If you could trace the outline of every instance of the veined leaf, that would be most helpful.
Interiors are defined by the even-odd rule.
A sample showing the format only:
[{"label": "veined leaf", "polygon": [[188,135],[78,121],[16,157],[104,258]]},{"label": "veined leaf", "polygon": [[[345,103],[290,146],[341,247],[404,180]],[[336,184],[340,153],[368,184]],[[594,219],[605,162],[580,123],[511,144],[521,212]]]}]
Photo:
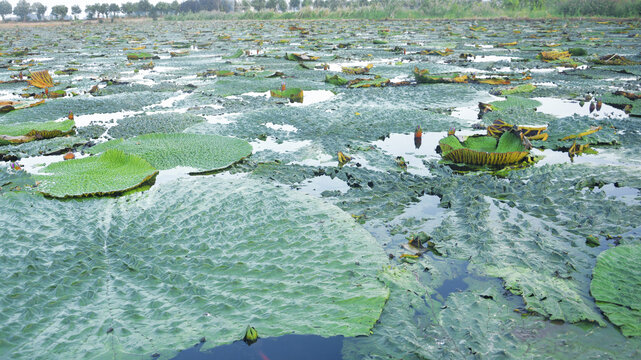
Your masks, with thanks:
[{"label": "veined leaf", "polygon": [[31,72],[30,75],[31,79],[26,81],[33,86],[40,88],[48,88],[54,86],[51,76],[48,72],[48,70],[41,70],[43,71]]},{"label": "veined leaf", "polygon": [[641,336],[641,245],[622,245],[604,251],[598,256],[596,266],[594,270],[590,290],[596,301],[597,305],[612,322],[621,328],[622,333],[627,336]]},{"label": "veined leaf", "polygon": [[[0,312],[9,318],[0,324],[4,342],[1,351],[15,359],[34,359],[44,356],[58,359],[97,358],[139,358],[158,353],[165,359],[206,337],[208,347],[241,340],[248,323],[263,337],[295,333],[328,336],[350,336],[367,335],[379,317],[390,291],[376,277],[389,262],[377,241],[347,214],[335,206],[304,194],[247,179],[241,181],[207,177],[191,177],[121,199],[86,199],[82,201],[53,201],[32,195],[0,196],[0,253],[4,254],[0,274],[2,279]],[[29,218],[29,226],[16,226],[15,220]],[[50,332],[52,324],[56,324],[54,337]]]},{"label": "veined leaf", "polygon": [[128,139],[111,140],[93,147],[87,151],[94,154],[113,149],[119,149],[126,153],[138,156],[148,161],[151,165],[160,170],[169,169],[179,166],[195,168],[202,172],[224,169],[250,155],[252,151],[251,145],[243,140],[224,136],[180,133],[166,134],[152,133]]},{"label": "veined leaf", "polygon": [[90,157],[65,161],[51,164],[44,168],[42,172],[50,175],[36,175],[36,179],[42,182],[37,190],[46,195],[60,198],[86,196],[119,194],[135,188],[153,178],[159,172],[146,161],[136,156],[126,154],[119,150],[112,149],[99,156]]},{"label": "veined leaf", "polygon": [[29,142],[34,140],[47,139],[70,134],[74,131],[75,121],[70,119],[60,122],[56,121],[44,122],[28,122],[9,125],[0,125],[0,139],[8,143],[22,143]]}]

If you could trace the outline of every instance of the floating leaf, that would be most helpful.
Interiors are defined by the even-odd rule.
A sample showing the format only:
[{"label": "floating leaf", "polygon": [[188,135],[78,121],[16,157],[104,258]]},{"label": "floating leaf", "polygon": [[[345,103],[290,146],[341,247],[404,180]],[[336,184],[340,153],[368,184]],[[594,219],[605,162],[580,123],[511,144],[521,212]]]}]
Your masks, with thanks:
[{"label": "floating leaf", "polygon": [[451,55],[454,51],[453,49],[447,48],[443,50],[423,50],[419,53],[422,55],[433,55],[446,56]]},{"label": "floating leaf", "polygon": [[119,194],[135,188],[148,181],[157,175],[158,171],[151,166],[148,162],[136,156],[126,154],[119,150],[112,149],[99,156],[94,156],[80,159],[76,159],[50,164],[41,171],[49,175],[35,175],[36,179],[42,182],[38,187],[38,191],[48,196],[61,198],[72,197]]},{"label": "floating leaf", "polygon": [[468,76],[457,73],[440,74],[434,75],[429,75],[429,70],[427,69],[419,70],[416,66],[414,69],[414,73],[417,83],[427,83],[431,84],[436,83],[468,83]]},{"label": "floating leaf", "polygon": [[478,83],[493,85],[508,85],[512,83],[509,79],[499,78],[488,78],[486,79],[473,79]]},{"label": "floating leaf", "polygon": [[367,66],[363,67],[342,67],[341,70],[344,73],[354,75],[358,75],[367,74],[373,66],[372,64],[368,64]]},{"label": "floating leaf", "polygon": [[502,166],[516,163],[524,159],[529,153],[521,142],[521,139],[509,130],[501,135],[499,140],[491,136],[470,136],[462,144],[456,136],[451,135],[443,139],[439,142],[441,149],[443,158],[456,163],[462,163],[472,165],[483,165]]},{"label": "floating leaf", "polygon": [[360,78],[351,80],[347,83],[349,88],[357,88],[380,87],[384,87],[390,83],[389,79],[378,76],[372,79],[364,79]]},{"label": "floating leaf", "polygon": [[[35,359],[55,350],[55,357],[68,360],[89,354],[96,358],[141,358],[157,352],[167,359],[206,336],[208,346],[230,343],[241,338],[249,322],[261,336],[269,337],[292,333],[350,337],[369,334],[380,314],[390,292],[376,277],[388,262],[384,252],[374,238],[347,214],[331,204],[303,194],[247,179],[241,181],[207,177],[192,177],[122,199],[87,199],[83,201],[53,201],[26,194],[0,197],[0,219],[1,253],[24,252],[21,256],[3,256],[0,312],[8,317],[0,326],[4,341],[1,352],[17,359]],[[16,226],[16,219],[29,219],[29,226]],[[55,337],[49,332],[55,323]]]},{"label": "floating leaf", "polygon": [[507,123],[500,119],[496,119],[492,125],[488,126],[487,131],[488,135],[497,138],[499,138],[504,132],[514,130],[518,133],[523,133],[524,136],[531,140],[540,140],[544,141],[548,139],[548,134],[543,132],[547,130],[547,126],[534,127],[532,126],[515,126]]},{"label": "floating leaf", "polygon": [[226,56],[221,57],[224,59],[231,59],[238,58],[244,54],[244,52],[242,49],[237,49],[233,54]]},{"label": "floating leaf", "polygon": [[150,53],[140,52],[138,53],[127,53],[127,59],[130,60],[142,60],[159,59],[159,57],[152,54]]},{"label": "floating leaf", "polygon": [[598,256],[590,287],[590,291],[600,309],[602,310],[609,320],[621,328],[622,333],[627,336],[641,336],[641,245],[622,245],[604,251]]},{"label": "floating leaf", "polygon": [[9,125],[0,125],[0,145],[24,143],[36,140],[47,139],[67,135],[73,133],[75,124],[73,120],[69,119],[61,122],[56,121],[44,122],[28,122]]},{"label": "floating leaf", "polygon": [[515,87],[513,87],[509,89],[505,89],[500,91],[500,95],[510,95],[520,93],[526,93],[533,92],[536,88],[536,86],[531,84],[522,84]]},{"label": "floating leaf", "polygon": [[349,81],[348,80],[337,75],[332,76],[326,75],[325,80],[325,82],[335,85],[340,86],[346,85]]},{"label": "floating leaf", "polygon": [[88,149],[89,153],[99,153],[111,149],[118,149],[126,153],[138,156],[148,161],[151,165],[160,170],[170,169],[179,166],[195,168],[200,172],[212,171],[226,168],[250,155],[252,151],[251,145],[245,141],[240,139],[215,135],[189,134],[185,133],[163,134],[156,133],[143,135],[128,139],[111,140]]},{"label": "floating leaf", "polygon": [[296,102],[303,103],[303,97],[304,93],[302,89],[298,88],[290,88],[285,90],[270,90],[270,96],[278,98],[286,98],[290,100],[290,102]]},{"label": "floating leaf", "polygon": [[49,74],[47,69],[42,71],[32,72],[30,74],[31,79],[26,81],[33,86],[40,88],[46,88],[53,87],[54,85],[53,81],[50,74]]},{"label": "floating leaf", "polygon": [[603,65],[615,65],[619,66],[626,65],[636,65],[640,62],[633,61],[626,58],[626,57],[615,54],[609,54],[611,55],[606,55],[591,61],[596,64]]},{"label": "floating leaf", "polygon": [[539,101],[518,96],[509,96],[504,100],[496,101],[490,103],[492,110],[501,110],[503,109],[514,108],[533,109],[541,105]]},{"label": "floating leaf", "polygon": [[170,52],[170,56],[173,57],[181,57],[189,55],[190,52],[188,50],[184,50],[182,51]]},{"label": "floating leaf", "polygon": [[34,100],[30,101],[0,101],[0,113],[4,112],[8,112],[21,109],[28,108],[40,105],[45,103],[45,100]]},{"label": "floating leaf", "polygon": [[581,48],[572,48],[568,49],[568,53],[569,52],[571,56],[585,56],[587,55],[587,51],[585,49]]},{"label": "floating leaf", "polygon": [[539,53],[538,58],[544,61],[555,61],[559,60],[568,59],[572,56],[571,55],[568,51],[546,51]]},{"label": "floating leaf", "polygon": [[315,61],[320,59],[321,58],[317,56],[313,56],[305,54],[291,53],[286,53],[285,58],[286,59],[292,61]]}]

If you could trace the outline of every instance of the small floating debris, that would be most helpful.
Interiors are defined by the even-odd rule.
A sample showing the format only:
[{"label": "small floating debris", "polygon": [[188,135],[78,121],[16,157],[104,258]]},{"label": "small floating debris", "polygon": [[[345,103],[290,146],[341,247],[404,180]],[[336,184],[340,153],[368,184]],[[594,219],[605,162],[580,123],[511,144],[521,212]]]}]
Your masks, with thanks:
[{"label": "small floating debris", "polygon": [[258,335],[257,330],[253,327],[251,326],[247,326],[245,334],[243,338],[243,341],[250,345],[254,343],[258,340]]}]

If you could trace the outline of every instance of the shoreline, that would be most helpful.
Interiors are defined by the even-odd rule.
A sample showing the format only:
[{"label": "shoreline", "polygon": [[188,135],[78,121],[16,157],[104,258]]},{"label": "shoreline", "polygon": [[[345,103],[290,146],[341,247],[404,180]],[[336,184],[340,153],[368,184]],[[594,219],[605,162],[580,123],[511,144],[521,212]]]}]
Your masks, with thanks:
[{"label": "shoreline", "polygon": [[235,22],[266,21],[270,22],[287,21],[364,21],[390,22],[401,21],[423,22],[462,21],[596,21],[617,21],[622,22],[637,21],[641,21],[639,17],[624,18],[610,17],[486,17],[439,18],[399,18],[377,19],[341,18],[282,18],[262,19],[258,18],[254,19],[235,19],[231,18],[223,19],[172,19],[158,18],[157,20],[147,17],[139,18],[116,18],[114,21],[102,19],[102,23],[97,19],[88,20],[48,21],[34,21],[30,22],[12,21],[8,21],[0,22],[0,28],[35,27],[49,27],[80,24],[85,25],[95,24],[100,25],[105,25],[119,23],[131,23],[155,21],[180,22],[185,21],[208,21]]}]

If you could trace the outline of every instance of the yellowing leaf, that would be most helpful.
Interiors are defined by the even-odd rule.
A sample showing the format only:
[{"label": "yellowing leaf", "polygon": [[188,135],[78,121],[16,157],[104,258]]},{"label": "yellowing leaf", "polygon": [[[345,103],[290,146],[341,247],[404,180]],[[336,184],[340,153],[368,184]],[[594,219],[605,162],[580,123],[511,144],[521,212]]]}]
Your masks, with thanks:
[{"label": "yellowing leaf", "polygon": [[27,80],[30,84],[36,87],[41,88],[46,88],[54,86],[53,81],[50,75],[47,70],[42,70],[44,71],[30,72],[31,80]]}]

